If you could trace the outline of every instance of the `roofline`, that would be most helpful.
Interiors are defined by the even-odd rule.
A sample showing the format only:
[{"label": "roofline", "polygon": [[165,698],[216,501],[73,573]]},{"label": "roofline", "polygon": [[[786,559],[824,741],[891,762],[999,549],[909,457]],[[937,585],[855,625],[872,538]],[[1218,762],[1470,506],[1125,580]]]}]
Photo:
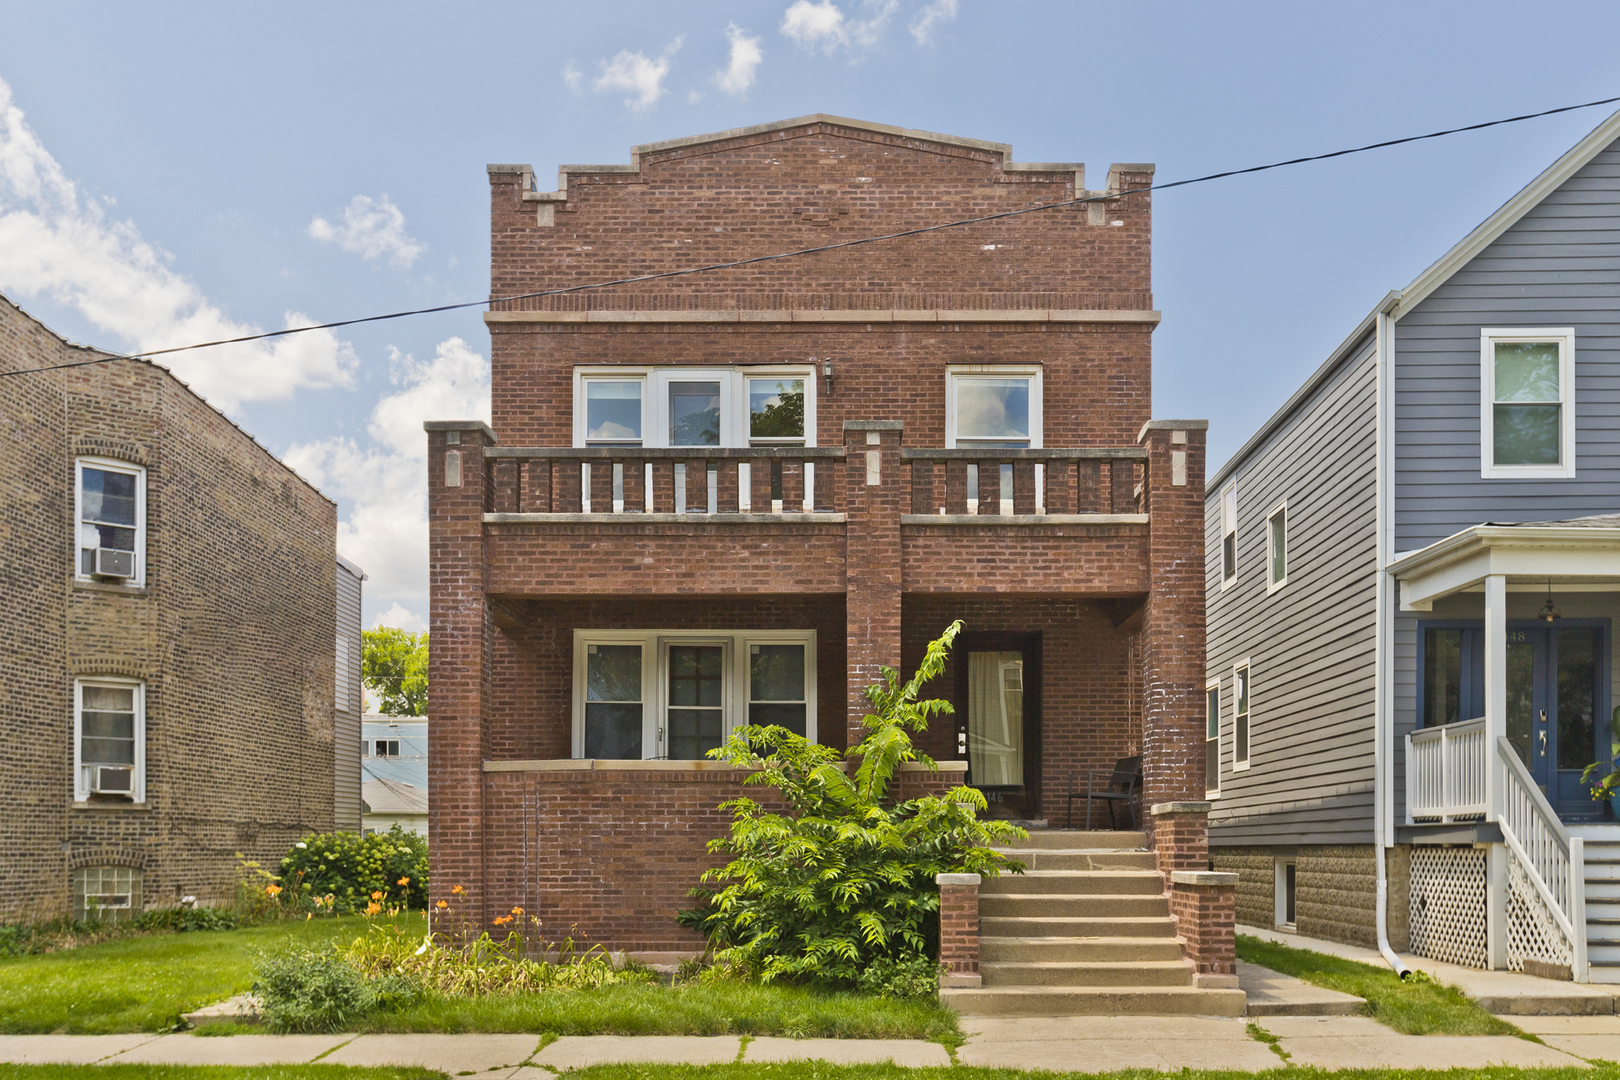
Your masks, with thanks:
[{"label": "roofline", "polygon": [[1590,133],[1505,203],[1501,207],[1413,280],[1401,293],[1402,299],[1393,316],[1397,320],[1423,301],[1487,246],[1498,238],[1548,195],[1620,136],[1620,109],[1593,128]]},{"label": "roofline", "polygon": [[368,580],[368,575],[357,565],[340,554],[336,556],[337,564],[348,572],[354,577],[361,581]]},{"label": "roofline", "polygon": [[[1011,145],[883,124],[828,114],[817,113],[785,120],[633,146],[632,157],[731,139],[771,133],[816,123],[828,123],[903,138],[917,139],[1009,155],[1013,152]],[[582,171],[589,167],[575,167]]]},{"label": "roofline", "polygon": [[1571,527],[1481,524],[1469,527],[1424,547],[1400,554],[1389,565],[1388,569],[1398,577],[1435,570],[1465,558],[1479,548],[1502,547],[1521,547],[1611,548],[1620,543],[1620,526],[1611,527],[1595,526]]}]

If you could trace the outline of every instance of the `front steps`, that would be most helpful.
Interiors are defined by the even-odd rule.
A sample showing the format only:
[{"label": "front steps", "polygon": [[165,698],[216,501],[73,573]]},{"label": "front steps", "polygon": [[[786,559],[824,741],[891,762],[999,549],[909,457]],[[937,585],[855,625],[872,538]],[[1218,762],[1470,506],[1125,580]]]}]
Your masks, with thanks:
[{"label": "front steps", "polygon": [[1245,995],[1238,989],[1206,989],[1194,987],[1193,971],[1174,935],[1161,879],[1141,832],[1089,832],[1031,829],[1028,841],[1004,852],[1029,866],[1026,874],[986,878],[979,887],[982,988],[943,988],[940,1000],[966,1015],[1061,1016],[1066,1015],[1245,1015]]},{"label": "front steps", "polygon": [[1586,927],[1589,979],[1591,983],[1620,984],[1620,826],[1612,824],[1583,825],[1571,823],[1568,827],[1571,834],[1584,839]]}]

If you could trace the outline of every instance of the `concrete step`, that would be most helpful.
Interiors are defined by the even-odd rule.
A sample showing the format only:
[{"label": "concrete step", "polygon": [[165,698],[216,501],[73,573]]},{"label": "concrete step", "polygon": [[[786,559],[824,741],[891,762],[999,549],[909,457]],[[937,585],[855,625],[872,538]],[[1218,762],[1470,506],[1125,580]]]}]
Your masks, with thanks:
[{"label": "concrete step", "polygon": [[1013,846],[1022,849],[1070,850],[1081,849],[1147,849],[1145,833],[1138,831],[1094,831],[1054,829],[1030,829],[1026,840],[1019,841]]},{"label": "concrete step", "polygon": [[1034,917],[1000,916],[985,913],[981,902],[981,934],[985,937],[1010,938],[1085,938],[1100,939],[1119,938],[1174,939],[1173,924],[1169,921],[1166,902],[1164,913],[1156,915],[1115,917],[1101,916],[1038,916]]},{"label": "concrete step", "polygon": [[1103,870],[1156,870],[1155,855],[1150,851],[1063,849],[1008,849],[1000,853],[1024,863],[1028,870],[1063,870],[1080,871]]},{"label": "concrete step", "polygon": [[1600,965],[1589,961],[1589,974],[1588,979],[1589,983],[1611,985],[1620,984],[1620,963]]},{"label": "concrete step", "polygon": [[1041,986],[1060,987],[1122,987],[1191,986],[1193,970],[1189,962],[1179,959],[1171,960],[1112,962],[981,962],[981,973],[985,987]]},{"label": "concrete step", "polygon": [[1247,999],[1240,989],[1219,990],[1178,987],[1084,987],[1062,988],[1026,987],[991,987],[976,989],[947,988],[939,990],[940,1001],[965,1016],[1179,1015],[1243,1016]]},{"label": "concrete step", "polygon": [[1166,917],[1169,913],[1168,898],[1161,895],[1083,895],[1012,893],[990,893],[979,895],[981,917],[1004,918],[1092,918]]},{"label": "concrete step", "polygon": [[980,944],[981,962],[1140,962],[1181,960],[1181,946],[1172,937],[1022,937],[982,937]]},{"label": "concrete step", "polygon": [[1155,870],[1116,870],[1094,871],[1058,870],[1032,870],[1022,874],[982,879],[979,889],[981,903],[986,896],[1001,894],[1055,894],[1097,896],[1136,895],[1161,895],[1164,889],[1163,877]]}]

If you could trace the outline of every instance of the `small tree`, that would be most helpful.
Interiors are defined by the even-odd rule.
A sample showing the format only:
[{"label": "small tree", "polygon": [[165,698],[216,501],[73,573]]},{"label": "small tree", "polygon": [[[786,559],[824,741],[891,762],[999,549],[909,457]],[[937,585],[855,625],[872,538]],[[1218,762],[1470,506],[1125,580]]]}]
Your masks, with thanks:
[{"label": "small tree", "polygon": [[428,633],[413,633],[397,628],[380,627],[363,631],[362,679],[366,688],[379,697],[381,713],[399,716],[422,716],[427,712],[429,643]]},{"label": "small tree", "polygon": [[710,756],[757,771],[745,782],[778,788],[790,811],[781,815],[744,796],[721,805],[734,813],[729,837],[710,841],[709,849],[732,857],[724,869],[707,871],[703,878],[727,883],[710,898],[708,911],[687,916],[724,948],[720,959],[765,981],[788,977],[849,986],[874,965],[890,968],[928,958],[937,930],[938,890],[933,877],[940,872],[968,872],[996,876],[1003,868],[1022,873],[1023,867],[990,850],[990,844],[1024,838],[1024,831],[1009,823],[978,819],[986,804],[980,791],[967,787],[897,803],[888,800],[889,783],[904,762],[936,763],[916,751],[909,733],[926,729],[929,718],[954,711],[947,701],[918,699],[922,686],[940,673],[961,623],[956,621],[931,645],[913,678],[901,685],[897,671],[883,667],[884,683],[866,689],[875,712],[864,717],[865,738],[846,755],[853,763],[853,777],[839,765],[839,753],[780,727],[744,726]]}]

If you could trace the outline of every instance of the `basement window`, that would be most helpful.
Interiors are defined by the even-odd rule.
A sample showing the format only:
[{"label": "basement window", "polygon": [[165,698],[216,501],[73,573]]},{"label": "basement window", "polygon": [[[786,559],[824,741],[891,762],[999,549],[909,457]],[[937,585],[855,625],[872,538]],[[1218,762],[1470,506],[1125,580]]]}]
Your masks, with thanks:
[{"label": "basement window", "polygon": [[816,737],[815,670],[815,631],[580,631],[575,632],[573,757],[589,759],[618,760],[658,759],[702,760],[744,724],[781,726],[814,741]]},{"label": "basement window", "polygon": [[1297,862],[1293,859],[1278,859],[1275,865],[1275,894],[1276,900],[1275,921],[1277,929],[1292,931],[1297,927]]},{"label": "basement window", "polygon": [[74,906],[74,918],[78,921],[122,922],[131,918],[141,910],[141,871],[135,868],[118,866],[101,866],[77,869],[73,872],[72,891]]}]

